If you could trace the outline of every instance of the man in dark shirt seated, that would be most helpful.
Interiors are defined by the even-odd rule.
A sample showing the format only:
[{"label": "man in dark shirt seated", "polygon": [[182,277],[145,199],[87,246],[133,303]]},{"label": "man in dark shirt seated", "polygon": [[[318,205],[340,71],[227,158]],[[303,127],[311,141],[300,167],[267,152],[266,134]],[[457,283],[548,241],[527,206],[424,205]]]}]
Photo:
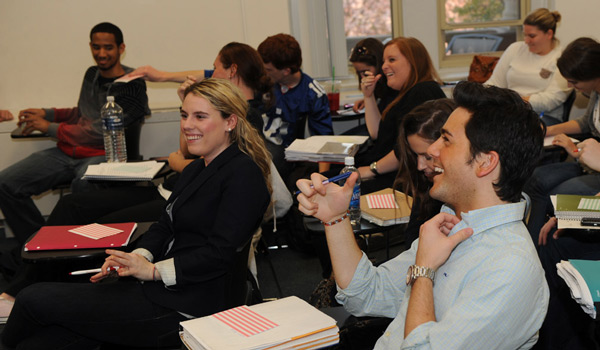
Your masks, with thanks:
[{"label": "man in dark shirt seated", "polygon": [[57,139],[57,147],[36,152],[0,172],[0,207],[7,222],[20,244],[24,243],[29,236],[44,224],[44,219],[31,198],[60,184],[71,182],[71,188],[73,192],[88,190],[94,186],[81,178],[89,164],[96,164],[105,160],[102,126],[100,111],[106,100],[108,95],[114,96],[116,102],[123,108],[125,127],[135,123],[143,122],[144,117],[150,114],[145,82],[140,78],[127,83],[115,83],[116,79],[131,71],[131,68],[121,65],[120,58],[125,49],[122,32],[118,27],[110,23],[104,22],[93,27],[90,34],[90,46],[92,55],[97,65],[89,68],[85,73],[77,107],[71,108],[51,108],[47,109],[31,108],[20,111],[18,124],[22,127],[25,135],[37,130]]}]

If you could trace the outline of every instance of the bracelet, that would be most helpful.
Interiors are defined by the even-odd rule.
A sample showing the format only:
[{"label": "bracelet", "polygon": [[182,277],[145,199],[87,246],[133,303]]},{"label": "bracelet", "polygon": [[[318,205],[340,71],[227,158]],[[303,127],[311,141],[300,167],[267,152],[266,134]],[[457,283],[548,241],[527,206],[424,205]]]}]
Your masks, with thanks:
[{"label": "bracelet", "polygon": [[154,264],[153,269],[153,277],[152,275],[153,281],[156,281],[155,273],[156,271],[156,267]]},{"label": "bracelet", "polygon": [[337,219],[330,222],[325,222],[321,221],[321,223],[325,226],[332,226],[342,222],[343,221],[349,216],[349,211],[347,211],[344,215]]}]

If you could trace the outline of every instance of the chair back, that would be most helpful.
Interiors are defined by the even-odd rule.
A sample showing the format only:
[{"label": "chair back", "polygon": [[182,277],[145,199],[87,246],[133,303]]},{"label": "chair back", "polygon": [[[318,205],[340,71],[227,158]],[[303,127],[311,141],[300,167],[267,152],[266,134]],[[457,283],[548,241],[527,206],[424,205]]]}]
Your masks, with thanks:
[{"label": "chair back", "polygon": [[562,122],[565,122],[569,120],[570,113],[573,105],[576,98],[576,90],[572,89],[568,97],[563,104],[563,107]]},{"label": "chair back", "polygon": [[125,140],[126,144],[127,156],[128,161],[134,161],[143,159],[140,153],[140,142],[141,128],[143,124],[144,120],[142,119],[131,124],[125,127]]},{"label": "chair back", "polygon": [[248,258],[252,239],[249,239],[244,246],[237,250],[235,256],[235,260],[229,272],[230,280],[229,287],[226,293],[228,294],[226,297],[227,302],[226,309],[227,309],[243,305],[247,302],[249,292],[248,287]]}]

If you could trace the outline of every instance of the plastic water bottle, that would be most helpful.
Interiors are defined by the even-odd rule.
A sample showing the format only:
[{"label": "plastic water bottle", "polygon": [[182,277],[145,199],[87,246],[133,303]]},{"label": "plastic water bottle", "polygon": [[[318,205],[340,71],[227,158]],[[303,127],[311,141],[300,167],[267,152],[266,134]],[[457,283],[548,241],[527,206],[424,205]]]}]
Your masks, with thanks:
[{"label": "plastic water bottle", "polygon": [[107,162],[126,162],[127,160],[126,145],[123,120],[123,109],[118,104],[114,102],[114,96],[107,96],[107,103],[101,108],[101,115],[103,126],[103,130],[104,144]]},{"label": "plastic water bottle", "polygon": [[[361,181],[360,176],[357,169],[354,165],[354,157],[345,157],[345,166],[340,173],[355,172],[358,174],[358,178],[355,184],[349,208],[349,214],[352,225],[360,225],[361,214],[360,203],[360,198],[361,194],[360,187]],[[339,183],[342,185],[345,183],[345,180]]]}]

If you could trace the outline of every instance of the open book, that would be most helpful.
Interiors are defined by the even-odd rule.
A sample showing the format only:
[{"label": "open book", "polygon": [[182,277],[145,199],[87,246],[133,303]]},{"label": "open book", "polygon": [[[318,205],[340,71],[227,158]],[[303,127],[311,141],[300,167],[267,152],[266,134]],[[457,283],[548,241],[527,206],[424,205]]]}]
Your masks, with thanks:
[{"label": "open book", "polygon": [[594,305],[595,302],[600,302],[600,261],[570,259],[569,261],[562,261],[556,265],[558,274],[566,283],[569,287],[573,298],[583,309],[590,316],[595,319],[596,317],[596,309]]},{"label": "open book", "polygon": [[354,156],[358,151],[359,147],[367,141],[368,137],[364,136],[340,135],[336,136],[320,135],[312,136],[306,139],[296,139],[290,146],[285,149],[285,159],[289,161],[335,162],[344,164],[344,158],[348,156]]},{"label": "open book", "polygon": [[89,165],[82,179],[89,180],[129,181],[151,181],[166,163],[154,161],[152,161],[117,163],[106,163],[108,162],[93,165]]},{"label": "open book", "polygon": [[187,348],[191,350],[224,350],[297,349],[317,349],[339,343],[338,328],[334,319],[297,297],[292,296],[281,299],[249,306],[242,306],[204,317],[182,322],[180,336]]}]

